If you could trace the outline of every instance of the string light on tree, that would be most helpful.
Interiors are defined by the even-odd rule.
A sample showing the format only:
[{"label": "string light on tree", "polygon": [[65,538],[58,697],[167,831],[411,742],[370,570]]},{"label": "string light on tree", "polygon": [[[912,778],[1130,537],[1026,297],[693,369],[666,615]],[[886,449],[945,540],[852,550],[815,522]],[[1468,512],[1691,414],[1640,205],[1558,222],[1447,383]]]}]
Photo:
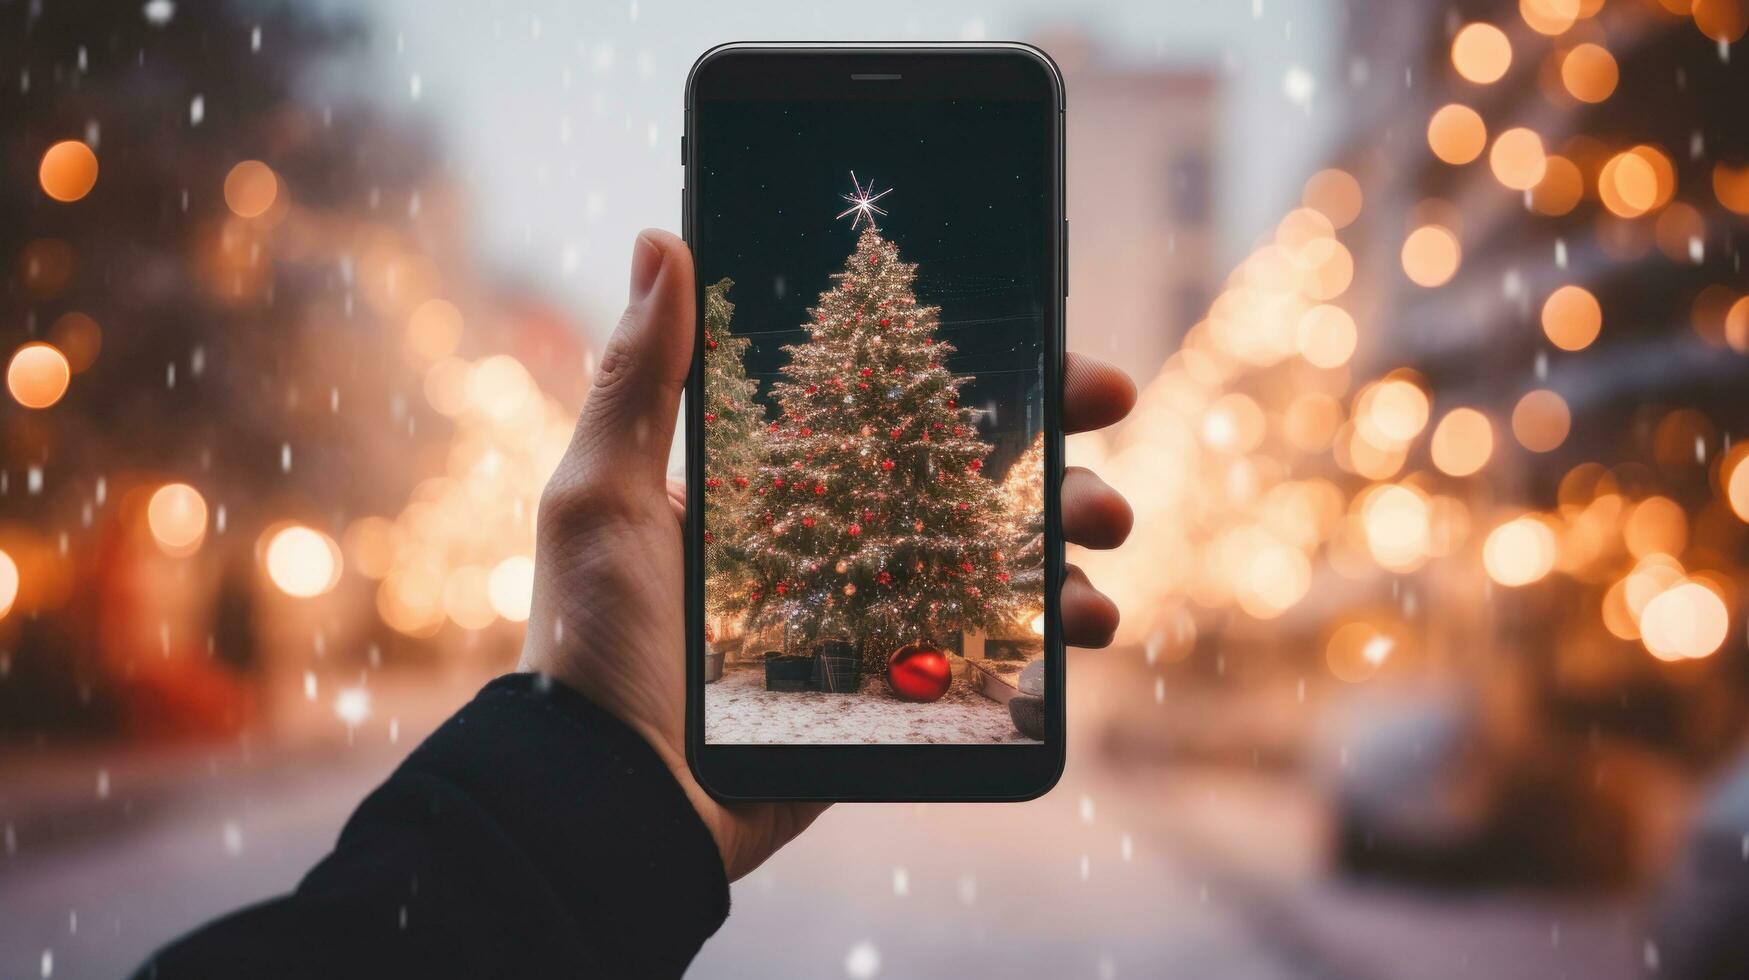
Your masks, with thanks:
[{"label": "string light on tree", "polygon": [[851,208],[838,214],[869,218],[843,270],[808,313],[805,342],[784,347],[790,359],[771,391],[779,412],[766,423],[764,461],[751,484],[753,505],[745,547],[747,592],[728,612],[746,615],[749,629],[781,627],[790,641],[807,644],[842,635],[861,642],[869,666],[883,668],[888,654],[909,642],[942,642],[959,630],[1019,623],[1014,553],[1022,535],[984,466],[992,447],[977,437],[982,411],[959,404],[960,381],[945,366],[955,347],[937,337],[940,308],[919,304],[912,288],[917,273],[872,223],[883,193],[858,182]]}]

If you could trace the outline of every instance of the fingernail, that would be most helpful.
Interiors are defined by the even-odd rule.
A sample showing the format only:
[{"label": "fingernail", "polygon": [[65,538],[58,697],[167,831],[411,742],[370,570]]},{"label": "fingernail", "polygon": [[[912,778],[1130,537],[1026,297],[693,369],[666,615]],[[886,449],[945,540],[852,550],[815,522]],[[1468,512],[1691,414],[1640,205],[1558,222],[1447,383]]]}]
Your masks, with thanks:
[{"label": "fingernail", "polygon": [[637,303],[644,299],[653,288],[663,263],[663,255],[660,249],[645,235],[640,234],[635,243],[631,267],[630,302]]}]

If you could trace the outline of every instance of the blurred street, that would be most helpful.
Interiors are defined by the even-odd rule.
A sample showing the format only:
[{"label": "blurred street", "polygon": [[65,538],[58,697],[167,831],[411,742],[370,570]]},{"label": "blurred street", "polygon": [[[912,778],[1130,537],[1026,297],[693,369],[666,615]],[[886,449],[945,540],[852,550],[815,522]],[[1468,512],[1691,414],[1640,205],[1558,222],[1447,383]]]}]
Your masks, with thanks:
[{"label": "blurred street", "polygon": [[[840,806],[804,837],[734,888],[732,917],[692,968],[697,977],[837,976],[943,977],[1023,975],[1066,977],[1326,978],[1436,980],[1503,975],[1601,980],[1639,976],[1645,943],[1633,901],[1506,893],[1480,896],[1357,882],[1324,876],[1324,820],[1317,796],[1292,775],[1207,766],[1185,768],[1115,763],[1100,752],[1106,712],[1134,686],[1139,650],[1079,654],[1072,664],[1072,762],[1062,784],[1042,800],[1018,806]],[[97,798],[95,766],[16,766],[3,798],[15,845],[0,863],[0,976],[119,977],[164,941],[208,918],[289,887],[329,847],[347,813],[461,694],[449,692],[396,706],[383,701],[347,743],[343,731],[292,754],[230,748],[108,759],[108,798]],[[388,742],[390,709],[401,711],[398,744]]]}]

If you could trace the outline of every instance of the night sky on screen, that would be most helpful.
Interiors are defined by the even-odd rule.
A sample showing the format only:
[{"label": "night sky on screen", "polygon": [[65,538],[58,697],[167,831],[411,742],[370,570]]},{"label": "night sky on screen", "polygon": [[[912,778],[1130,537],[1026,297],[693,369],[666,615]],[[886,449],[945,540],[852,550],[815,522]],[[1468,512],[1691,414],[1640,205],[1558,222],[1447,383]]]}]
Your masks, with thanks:
[{"label": "night sky on screen", "polygon": [[1039,384],[1048,281],[1044,279],[1047,135],[1038,104],[990,102],[818,102],[710,104],[698,121],[700,171],[693,176],[700,202],[696,236],[702,283],[733,278],[734,332],[749,338],[747,373],[760,382],[762,399],[788,359],[781,347],[807,341],[802,322],[856,246],[851,216],[835,219],[854,190],[851,177],[888,194],[877,203],[889,213],[876,219],[881,233],[897,246],[901,260],[919,264],[914,288],[919,304],[941,306],[939,336],[959,348],[946,367],[963,378],[961,403],[993,410],[982,422],[983,434],[998,443],[990,464],[998,474],[1028,439],[1025,396]]}]

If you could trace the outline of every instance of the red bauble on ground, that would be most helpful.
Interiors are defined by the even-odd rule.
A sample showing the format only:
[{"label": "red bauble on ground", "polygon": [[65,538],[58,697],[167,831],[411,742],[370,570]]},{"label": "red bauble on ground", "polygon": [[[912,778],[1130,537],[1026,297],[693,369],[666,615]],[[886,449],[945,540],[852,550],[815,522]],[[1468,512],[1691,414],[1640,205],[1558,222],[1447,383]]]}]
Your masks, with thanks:
[{"label": "red bauble on ground", "polygon": [[888,682],[895,695],[903,700],[917,702],[932,702],[941,698],[947,691],[951,682],[951,670],[947,655],[942,651],[926,643],[917,643],[902,647],[890,657],[887,673]]}]

